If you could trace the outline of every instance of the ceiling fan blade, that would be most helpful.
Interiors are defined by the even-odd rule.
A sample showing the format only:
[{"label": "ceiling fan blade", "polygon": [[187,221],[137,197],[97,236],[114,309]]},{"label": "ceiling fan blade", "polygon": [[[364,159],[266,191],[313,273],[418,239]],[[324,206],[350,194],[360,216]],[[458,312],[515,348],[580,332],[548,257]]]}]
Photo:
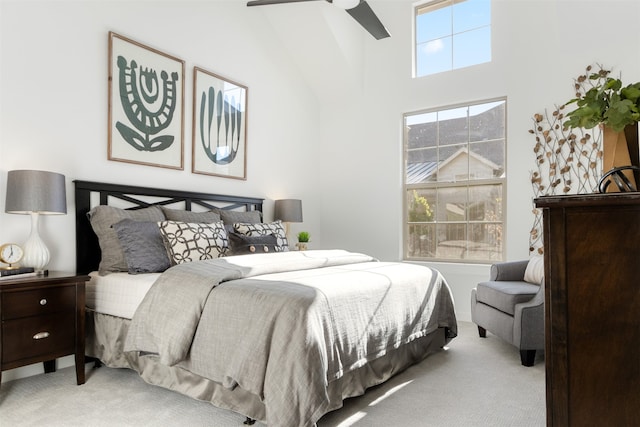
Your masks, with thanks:
[{"label": "ceiling fan blade", "polygon": [[[266,5],[279,4],[290,3],[301,2],[316,1],[320,1],[318,0],[254,0],[249,2],[248,1],[247,6],[259,6]],[[328,1],[326,0],[321,0],[324,1]]]},{"label": "ceiling fan blade", "polygon": [[375,38],[379,40],[383,38],[390,37],[390,34],[384,26],[366,1],[362,0],[359,5],[351,9],[345,10]]}]

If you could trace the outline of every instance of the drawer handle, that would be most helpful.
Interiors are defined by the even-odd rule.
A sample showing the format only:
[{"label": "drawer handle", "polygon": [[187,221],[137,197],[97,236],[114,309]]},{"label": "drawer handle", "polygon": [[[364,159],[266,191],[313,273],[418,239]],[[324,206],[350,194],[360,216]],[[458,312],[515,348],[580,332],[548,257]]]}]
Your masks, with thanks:
[{"label": "drawer handle", "polygon": [[47,304],[47,300],[44,298],[40,300],[40,305],[44,306],[45,305]]},{"label": "drawer handle", "polygon": [[38,340],[42,339],[47,338],[50,336],[50,333],[45,331],[46,332],[40,332],[35,334],[33,337],[34,340]]}]

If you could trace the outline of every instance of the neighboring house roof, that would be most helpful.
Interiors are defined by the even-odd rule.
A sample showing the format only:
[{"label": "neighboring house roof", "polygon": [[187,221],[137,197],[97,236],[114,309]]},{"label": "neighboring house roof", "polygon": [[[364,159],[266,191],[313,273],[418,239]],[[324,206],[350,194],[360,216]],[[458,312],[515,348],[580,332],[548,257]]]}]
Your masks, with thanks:
[{"label": "neighboring house roof", "polygon": [[407,164],[406,177],[406,184],[415,184],[424,182],[428,181],[430,176],[434,174],[437,169],[437,162],[424,162],[418,163]]}]

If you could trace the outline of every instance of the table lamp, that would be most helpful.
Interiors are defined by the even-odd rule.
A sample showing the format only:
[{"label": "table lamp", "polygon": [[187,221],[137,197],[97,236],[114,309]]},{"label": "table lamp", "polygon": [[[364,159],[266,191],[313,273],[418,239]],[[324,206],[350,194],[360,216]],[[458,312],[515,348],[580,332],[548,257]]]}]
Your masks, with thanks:
[{"label": "table lamp", "polygon": [[31,214],[31,234],[23,246],[24,256],[21,263],[25,266],[32,267],[37,271],[43,271],[49,262],[50,256],[48,248],[39,236],[38,223],[40,214],[67,214],[65,176],[54,172],[31,170],[14,170],[8,172],[5,212],[15,214]]},{"label": "table lamp", "polygon": [[288,240],[289,228],[289,222],[303,222],[301,200],[295,199],[281,199],[275,201],[274,212],[274,216],[275,220],[280,220],[285,223],[285,233]]}]

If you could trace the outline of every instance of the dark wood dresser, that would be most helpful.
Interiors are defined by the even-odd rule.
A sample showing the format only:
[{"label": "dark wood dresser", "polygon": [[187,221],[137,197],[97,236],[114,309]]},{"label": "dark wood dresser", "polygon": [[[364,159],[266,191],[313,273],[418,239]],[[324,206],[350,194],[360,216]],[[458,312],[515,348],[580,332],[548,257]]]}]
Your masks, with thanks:
[{"label": "dark wood dresser", "polygon": [[542,197],[535,200],[536,207],[543,208],[546,294],[545,299],[545,341],[547,426],[637,426],[640,422],[640,193],[609,193],[588,195]]}]

